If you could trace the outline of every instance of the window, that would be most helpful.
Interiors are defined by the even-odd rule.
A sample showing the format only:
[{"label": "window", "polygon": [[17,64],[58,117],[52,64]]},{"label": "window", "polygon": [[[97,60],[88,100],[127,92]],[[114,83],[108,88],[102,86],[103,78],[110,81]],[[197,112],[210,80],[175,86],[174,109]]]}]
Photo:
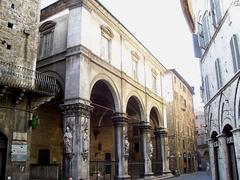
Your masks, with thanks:
[{"label": "window", "polygon": [[38,160],[39,164],[49,164],[50,162],[50,150],[48,149],[39,149],[38,154]]},{"label": "window", "polygon": [[203,32],[203,25],[200,23],[198,23],[198,36],[199,46],[200,48],[205,49],[204,37]]},{"label": "window", "polygon": [[107,61],[110,61],[111,59],[111,43],[113,36],[113,34],[109,27],[103,26],[102,24],[101,29],[101,50],[100,54],[101,58]]},{"label": "window", "polygon": [[209,42],[210,42],[210,37],[211,39],[210,34],[209,21],[209,17],[207,12],[206,12],[204,17],[203,18],[203,32],[204,42],[204,46],[207,47]]},{"label": "window", "polygon": [[39,30],[40,32],[40,44],[39,55],[40,59],[43,58],[45,58],[52,55],[53,43],[54,34],[54,30],[56,23],[52,21],[48,21],[44,23],[43,23],[40,28]]},{"label": "window", "polygon": [[152,89],[155,93],[157,89],[157,73],[153,68],[152,71]]},{"label": "window", "polygon": [[132,76],[136,81],[138,78],[138,60],[140,59],[138,54],[136,53],[138,52],[132,51],[131,52],[132,66]]},{"label": "window", "polygon": [[132,61],[132,72],[133,78],[137,80],[138,76],[137,75],[137,61],[133,60]]},{"label": "window", "polygon": [[230,44],[231,51],[233,64],[234,72],[235,74],[240,68],[240,51],[239,46],[240,48],[239,37],[235,34],[234,34],[231,39]]},{"label": "window", "polygon": [[222,75],[220,63],[219,59],[216,59],[215,64],[216,75],[217,81],[217,85],[218,89],[222,87],[223,86]]},{"label": "window", "polygon": [[214,26],[217,27],[219,23],[222,18],[222,16],[220,2],[219,0],[210,0],[211,6],[212,15],[213,23]]},{"label": "window", "polygon": [[210,96],[209,83],[209,82],[207,74],[205,78],[205,82],[206,96],[207,100],[210,100]]},{"label": "window", "polygon": [[110,40],[103,36],[102,35],[101,50],[101,58],[103,58],[105,60],[109,60],[110,62]]}]

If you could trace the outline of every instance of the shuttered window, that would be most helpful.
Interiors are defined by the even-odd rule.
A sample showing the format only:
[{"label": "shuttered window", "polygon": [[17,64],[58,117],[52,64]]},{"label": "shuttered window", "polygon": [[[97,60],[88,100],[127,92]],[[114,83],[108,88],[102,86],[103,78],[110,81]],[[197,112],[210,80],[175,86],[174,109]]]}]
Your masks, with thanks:
[{"label": "shuttered window", "polygon": [[219,90],[223,85],[222,76],[222,75],[220,63],[220,60],[218,59],[216,59],[215,64],[216,75],[217,81],[217,86]]},{"label": "shuttered window", "polygon": [[206,96],[207,100],[210,100],[210,95],[209,82],[208,76],[206,74],[205,81],[205,87],[206,91],[204,92],[206,92]]},{"label": "shuttered window", "polygon": [[43,58],[47,57],[52,55],[53,41],[53,31],[51,31],[47,33],[43,33],[41,36],[40,45],[41,50],[40,51],[40,57]]},{"label": "shuttered window", "polygon": [[240,45],[238,36],[235,34],[234,34],[231,39],[230,43],[231,53],[232,55],[232,59],[234,71],[235,74],[240,68],[240,48],[239,50]]},{"label": "shuttered window", "polygon": [[222,14],[220,0],[210,0],[212,14],[213,24],[216,28],[217,27],[222,18]]},{"label": "shuttered window", "polygon": [[210,35],[209,20],[208,18],[210,17],[206,14],[208,14],[207,12],[203,19],[203,29],[204,43],[205,47],[207,47],[209,42],[210,42],[210,37],[211,39]]}]

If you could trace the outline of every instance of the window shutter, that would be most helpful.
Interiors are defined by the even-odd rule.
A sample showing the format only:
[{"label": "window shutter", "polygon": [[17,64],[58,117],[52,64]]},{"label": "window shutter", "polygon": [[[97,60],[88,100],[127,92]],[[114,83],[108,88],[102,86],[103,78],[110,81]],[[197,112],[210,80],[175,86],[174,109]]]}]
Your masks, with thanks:
[{"label": "window shutter", "polygon": [[217,83],[218,89],[222,87],[223,84],[222,79],[222,74],[220,65],[220,61],[218,58],[215,62],[215,67],[216,73]]},{"label": "window shutter", "polygon": [[235,74],[237,70],[237,66],[236,61],[237,63],[236,58],[236,54],[234,44],[234,37],[233,39],[234,35],[231,39],[230,44],[231,51],[232,57],[233,66],[234,70],[234,72]]},{"label": "window shutter", "polygon": [[203,32],[203,25],[199,23],[198,24],[198,35],[199,47],[203,49],[205,49],[204,37]]},{"label": "window shutter", "polygon": [[236,58],[236,65],[238,71],[240,68],[240,46],[239,37],[236,35],[234,35],[234,43],[235,41],[234,45],[235,44]]},{"label": "window shutter", "polygon": [[209,83],[208,76],[206,74],[205,81],[206,95],[207,102],[210,98],[210,96]]},{"label": "window shutter", "polygon": [[221,10],[220,0],[215,0],[215,5],[216,19],[217,24],[219,24],[220,20],[222,19],[222,15]]},{"label": "window shutter", "polygon": [[210,42],[210,33],[209,24],[208,17],[207,12],[203,20],[203,31],[204,41],[205,47],[207,47],[209,42]]},{"label": "window shutter", "polygon": [[214,0],[210,0],[211,8],[212,15],[213,25],[215,27],[217,27],[216,12],[215,5],[214,4]]}]

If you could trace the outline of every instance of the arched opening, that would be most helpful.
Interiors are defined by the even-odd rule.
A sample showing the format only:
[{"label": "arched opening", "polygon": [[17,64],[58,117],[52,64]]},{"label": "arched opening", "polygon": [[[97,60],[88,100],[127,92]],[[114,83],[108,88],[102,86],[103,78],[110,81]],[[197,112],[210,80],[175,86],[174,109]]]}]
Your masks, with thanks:
[{"label": "arched opening", "polygon": [[233,129],[231,125],[227,124],[227,126],[226,124],[223,130],[223,132],[226,136],[227,150],[228,161],[229,165],[228,163],[230,178],[233,180],[238,180],[238,174],[237,167],[236,156],[234,144],[233,138],[232,129]]},{"label": "arched opening", "polygon": [[0,133],[0,180],[5,180],[5,175],[6,165],[7,149],[7,138],[1,131]]},{"label": "arched opening", "polygon": [[33,114],[33,117],[30,124],[32,128],[31,139],[30,164],[30,179],[59,179],[63,177],[61,173],[63,169],[63,148],[64,144],[63,139],[63,122],[59,107],[62,103],[63,105],[64,94],[62,88],[57,96],[39,107]]},{"label": "arched opening", "polygon": [[218,133],[215,131],[213,131],[211,137],[213,140],[214,155],[213,159],[215,160],[211,163],[214,163],[215,168],[215,172],[216,178],[218,180],[218,179],[222,179],[220,175],[222,174],[218,173],[222,170],[221,169],[219,161],[218,162],[219,156],[219,152],[218,137],[217,139]]},{"label": "arched opening", "polygon": [[91,104],[94,108],[91,113],[90,124],[90,173],[91,179],[96,179],[100,178],[109,179],[113,179],[115,175],[115,165],[114,167],[115,159],[115,154],[114,133],[114,129],[112,121],[113,113],[115,112],[115,108],[114,95],[111,90],[110,86],[107,82],[100,80],[95,83],[92,89],[91,95],[90,99],[92,103]]},{"label": "arched opening", "polygon": [[202,157],[203,161],[202,159],[203,163],[202,161],[203,166],[203,170],[207,170],[208,172],[209,166],[209,152],[207,151],[205,151],[203,155],[203,159]]},{"label": "arched opening", "polygon": [[151,141],[153,145],[153,149],[152,162],[152,168],[153,172],[155,175],[159,175],[162,174],[162,148],[161,150],[162,144],[160,143],[162,143],[160,138],[161,138],[157,131],[159,127],[159,123],[160,121],[159,117],[159,113],[156,107],[153,107],[150,112],[150,117],[151,134]]},{"label": "arched opening", "polygon": [[142,113],[142,108],[138,99],[134,96],[133,96],[129,98],[126,111],[129,119],[128,126],[128,130],[129,148],[129,152],[128,171],[129,174],[133,179],[138,178],[139,178],[140,174],[142,174],[141,170],[143,165],[142,158],[141,160],[140,138],[139,123],[142,119],[141,115]]}]

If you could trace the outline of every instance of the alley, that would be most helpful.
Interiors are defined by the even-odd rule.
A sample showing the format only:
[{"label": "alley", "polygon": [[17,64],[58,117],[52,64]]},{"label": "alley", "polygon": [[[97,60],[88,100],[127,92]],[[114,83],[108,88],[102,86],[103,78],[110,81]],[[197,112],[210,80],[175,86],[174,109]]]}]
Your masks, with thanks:
[{"label": "alley", "polygon": [[202,172],[198,172],[193,174],[182,175],[178,177],[174,178],[171,178],[171,180],[211,180],[211,178],[209,174],[205,172],[201,171]]}]

